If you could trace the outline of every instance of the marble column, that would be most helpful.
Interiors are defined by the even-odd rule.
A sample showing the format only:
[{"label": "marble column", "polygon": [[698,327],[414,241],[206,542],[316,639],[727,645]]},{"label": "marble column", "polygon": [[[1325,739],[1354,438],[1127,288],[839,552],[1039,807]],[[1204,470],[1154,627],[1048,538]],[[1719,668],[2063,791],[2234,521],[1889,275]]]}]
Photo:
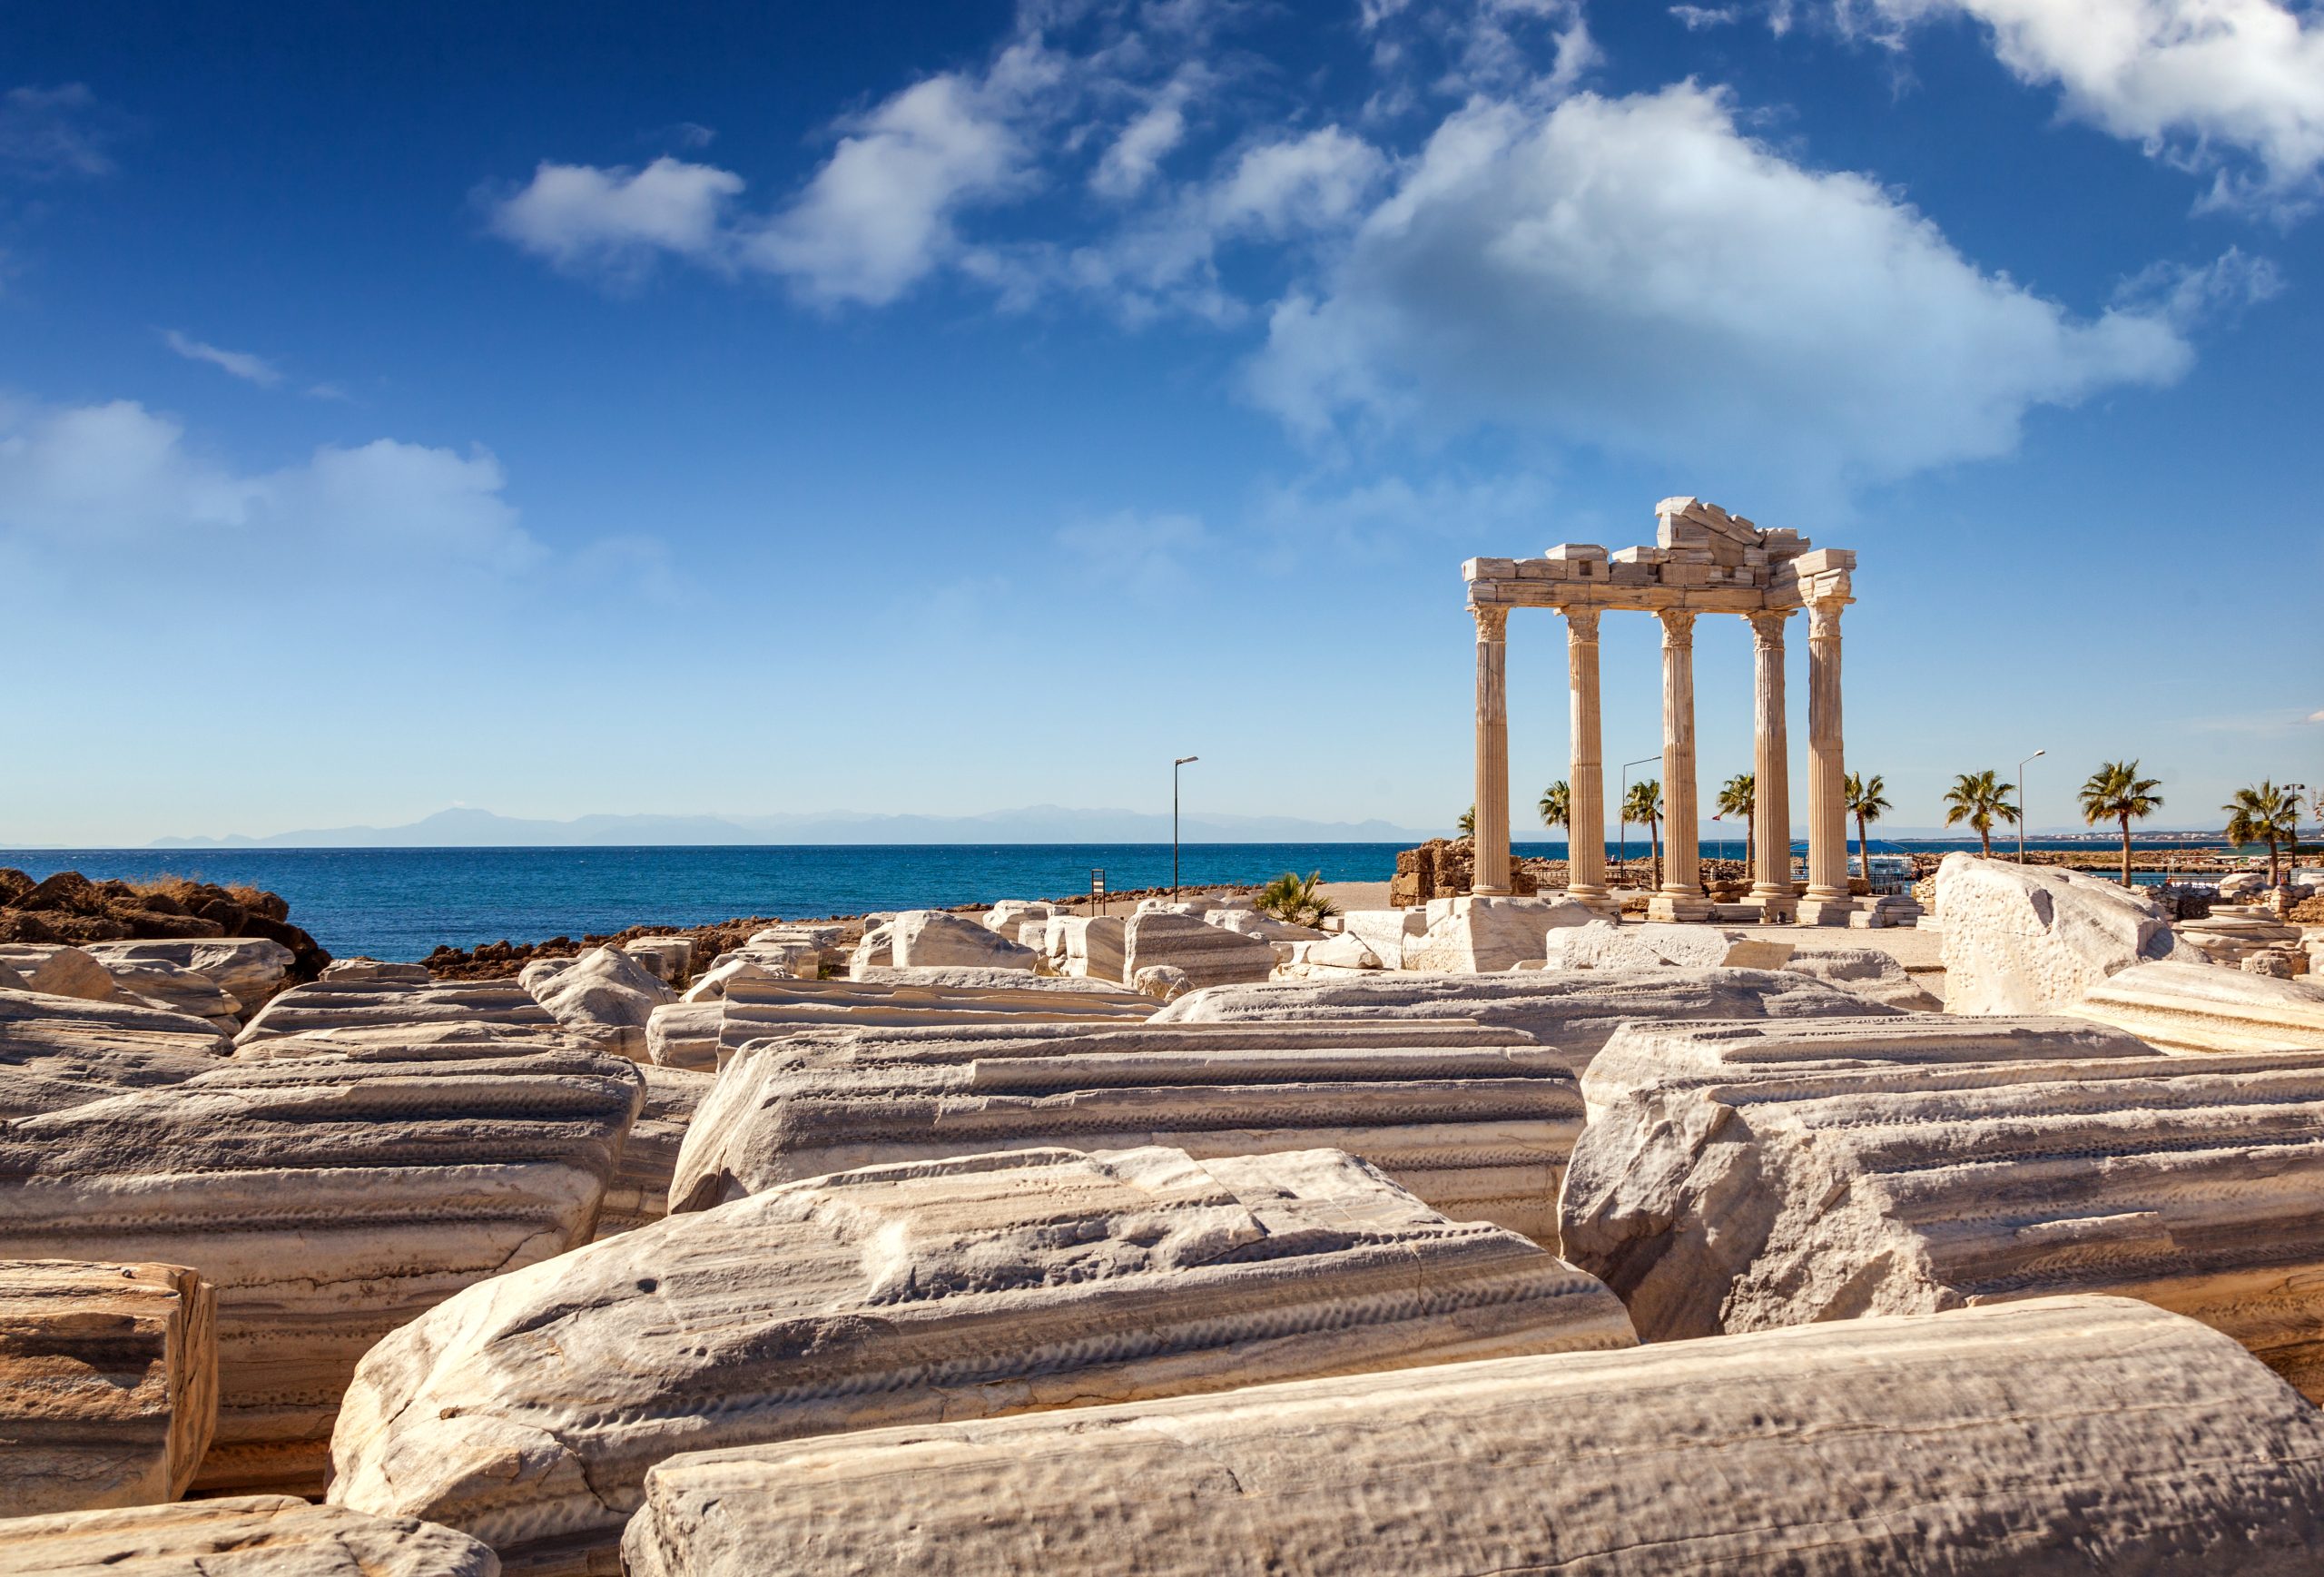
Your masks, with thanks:
[{"label": "marble column", "polygon": [[1803,924],[1844,925],[1856,904],[1849,895],[1842,715],[1840,614],[1846,599],[1836,598],[1812,604],[1807,607],[1809,634],[1808,882],[1797,916]]},{"label": "marble column", "polygon": [[1786,716],[1784,626],[1792,610],[1769,610],[1748,616],[1754,633],[1755,678],[1755,754],[1754,822],[1758,865],[1749,902],[1758,907],[1764,922],[1787,922],[1795,918],[1796,907],[1790,874],[1790,844]]},{"label": "marble column", "polygon": [[1662,626],[1662,770],[1664,816],[1662,881],[1647,907],[1649,919],[1659,921],[1697,921],[1709,918],[1710,911],[1699,881],[1694,686],[1692,668],[1692,630],[1696,615],[1689,611],[1664,610],[1659,615]]},{"label": "marble column", "polygon": [[1505,636],[1509,608],[1482,605],[1472,609],[1476,622],[1475,782],[1472,896],[1504,895],[1511,892],[1511,860],[1508,796],[1508,743]]},{"label": "marble column", "polygon": [[1605,809],[1600,738],[1599,629],[1600,609],[1570,606],[1562,610],[1568,624],[1571,754],[1569,785],[1569,899],[1611,916],[1618,908],[1605,882]]}]

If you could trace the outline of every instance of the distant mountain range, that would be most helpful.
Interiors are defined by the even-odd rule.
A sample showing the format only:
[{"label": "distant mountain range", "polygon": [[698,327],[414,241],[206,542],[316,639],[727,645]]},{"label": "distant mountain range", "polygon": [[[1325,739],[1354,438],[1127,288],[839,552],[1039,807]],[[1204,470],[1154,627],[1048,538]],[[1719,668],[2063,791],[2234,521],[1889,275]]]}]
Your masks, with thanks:
[{"label": "distant mountain range", "polygon": [[[567,821],[512,818],[478,809],[452,808],[405,825],[308,829],[263,836],[171,837],[155,840],[149,847],[175,849],[603,846],[802,844],[1154,843],[1169,842],[1172,819],[1167,814],[1041,805],[969,816],[874,815],[839,812],[772,816],[586,815]],[[1415,843],[1450,831],[1426,832],[1380,821],[1330,823],[1293,817],[1205,814],[1183,817],[1179,834],[1185,843]]]}]

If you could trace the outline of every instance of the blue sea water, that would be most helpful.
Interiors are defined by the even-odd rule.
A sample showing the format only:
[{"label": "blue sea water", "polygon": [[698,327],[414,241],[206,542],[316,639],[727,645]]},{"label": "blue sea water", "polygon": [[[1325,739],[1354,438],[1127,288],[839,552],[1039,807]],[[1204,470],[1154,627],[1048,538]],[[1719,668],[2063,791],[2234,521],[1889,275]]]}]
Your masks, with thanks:
[{"label": "blue sea water", "polygon": [[[333,954],[417,961],[435,947],[610,932],[638,924],[700,925],[742,915],[815,918],[911,907],[941,907],[1015,898],[1055,898],[1088,892],[1092,868],[1104,870],[1109,892],[1168,885],[1172,875],[1168,844],[438,849],[0,850],[0,862],[39,877],[71,869],[94,879],[142,880],[171,874],[273,890],[290,902],[292,919]],[[1179,854],[1185,885],[1258,883],[1291,869],[1344,882],[1387,881],[1399,846],[1384,843],[1186,844]],[[1563,859],[1562,841],[1516,844],[1521,855]],[[1740,846],[1706,843],[1705,856],[1740,857]],[[1963,845],[1913,843],[1915,849]]]}]

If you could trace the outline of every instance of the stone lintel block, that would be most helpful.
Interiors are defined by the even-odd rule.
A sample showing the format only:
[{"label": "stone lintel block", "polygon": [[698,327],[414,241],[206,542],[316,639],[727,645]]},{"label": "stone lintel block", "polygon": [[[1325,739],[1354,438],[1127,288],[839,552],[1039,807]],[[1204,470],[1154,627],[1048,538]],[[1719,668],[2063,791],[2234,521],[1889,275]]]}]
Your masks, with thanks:
[{"label": "stone lintel block", "polygon": [[1544,1570],[1626,1573],[1943,1572],[1953,1577],[2064,1577],[2092,1572],[2285,1574],[2311,1570],[2324,1502],[2324,1417],[2215,1332],[2125,1299],[2076,1297],[1606,1352],[1443,1365],[1098,1408],[921,1425],[675,1457],[653,1468],[623,1547],[630,1577],[751,1577],[772,1572],[974,1574],[1136,1569],[1144,1577],[1196,1577],[1266,1570],[1435,1577]]},{"label": "stone lintel block", "polygon": [[1605,563],[1609,557],[1607,549],[1598,545],[1567,543],[1549,547],[1542,557],[1553,561]]},{"label": "stone lintel block", "polygon": [[1654,585],[1656,566],[1650,563],[1618,560],[1609,567],[1609,582],[1616,586]]},{"label": "stone lintel block", "polygon": [[1852,550],[1827,547],[1802,552],[1795,561],[1800,572],[1805,575],[1832,570],[1847,570],[1856,567],[1856,553]]},{"label": "stone lintel block", "polygon": [[1672,560],[1659,566],[1659,581],[1666,586],[1682,587],[1706,586],[1711,584],[1714,570],[1706,564],[1692,561]]},{"label": "stone lintel block", "polygon": [[1694,496],[1676,496],[1661,499],[1655,507],[1655,512],[1658,517],[1682,516],[1699,508],[1701,502]]},{"label": "stone lintel block", "polygon": [[1472,606],[1487,606],[1507,604],[1516,600],[1517,592],[1513,584],[1515,578],[1512,575],[1508,580],[1492,579],[1472,580],[1469,584],[1469,601]]},{"label": "stone lintel block", "polygon": [[1462,578],[1472,581],[1512,577],[1514,574],[1514,561],[1507,557],[1480,557],[1464,560],[1462,567]]},{"label": "stone lintel block", "polygon": [[1521,581],[1563,578],[1563,565],[1543,558],[1530,558],[1515,560],[1515,575]]},{"label": "stone lintel block", "polygon": [[1617,550],[1610,556],[1614,564],[1660,564],[1667,556],[1665,550],[1658,547],[1630,546]]},{"label": "stone lintel block", "polygon": [[165,1264],[46,1260],[0,1262],[0,1506],[22,1515],[166,1503],[183,1493],[211,1441],[218,1407],[214,1291],[191,1268]]}]

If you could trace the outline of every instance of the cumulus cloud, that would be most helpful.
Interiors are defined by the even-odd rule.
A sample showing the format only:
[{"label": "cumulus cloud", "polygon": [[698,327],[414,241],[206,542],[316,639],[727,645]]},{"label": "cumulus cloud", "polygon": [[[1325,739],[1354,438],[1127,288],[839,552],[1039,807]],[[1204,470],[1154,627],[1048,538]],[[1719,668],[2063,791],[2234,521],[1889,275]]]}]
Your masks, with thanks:
[{"label": "cumulus cloud", "polygon": [[431,567],[451,562],[501,570],[523,567],[541,554],[503,495],[506,479],[497,459],[479,447],[466,453],[381,439],[355,448],[323,446],[302,464],[271,472],[242,473],[190,445],[182,423],[128,399],[96,405],[0,407],[0,532],[60,547],[100,551],[192,549],[213,555],[286,547],[291,551],[341,550],[361,557],[418,555]]},{"label": "cumulus cloud", "polygon": [[116,166],[105,149],[118,130],[112,116],[84,84],[69,84],[51,88],[21,86],[0,95],[0,165],[17,174],[37,180],[110,175]]},{"label": "cumulus cloud", "polygon": [[241,379],[271,388],[281,382],[282,373],[271,361],[254,354],[226,350],[193,339],[179,330],[172,329],[162,331],[163,340],[173,352],[186,359],[209,363]]},{"label": "cumulus cloud", "polygon": [[2214,172],[2211,202],[2258,203],[2289,212],[2313,203],[2324,163],[2324,13],[2268,0],[1835,0],[1843,23],[1891,33],[1937,17],[1969,17],[1984,26],[2003,64],[2024,82],[2057,86],[2069,113],[2185,166]]},{"label": "cumulus cloud", "polygon": [[1482,100],[1449,118],[1359,230],[1345,259],[1315,294],[1292,293],[1276,307],[1251,381],[1261,400],[1313,432],[1348,416],[1528,429],[1656,460],[1710,461],[1827,488],[2008,451],[2032,406],[2071,403],[2112,387],[2170,382],[2192,359],[2179,323],[2165,306],[2117,307],[2088,320],[1964,259],[1928,220],[1865,176],[1798,168],[1742,133],[1722,94],[1688,84],[1634,98],[1572,97],[1550,111]]},{"label": "cumulus cloud", "polygon": [[750,264],[786,277],[802,295],[817,302],[881,305],[895,300],[959,250],[952,217],[964,204],[1006,191],[1025,173],[1027,153],[1008,113],[1043,75],[1037,45],[1012,50],[982,84],[950,73],[926,79],[893,96],[856,123],[799,197],[743,240],[742,255]]},{"label": "cumulus cloud", "polygon": [[487,198],[489,224],[496,234],[570,272],[596,275],[622,282],[635,281],[661,252],[712,262],[724,255],[727,246],[722,211],[744,187],[743,178],[731,172],[665,155],[642,169],[540,163],[530,182],[513,192]]}]

